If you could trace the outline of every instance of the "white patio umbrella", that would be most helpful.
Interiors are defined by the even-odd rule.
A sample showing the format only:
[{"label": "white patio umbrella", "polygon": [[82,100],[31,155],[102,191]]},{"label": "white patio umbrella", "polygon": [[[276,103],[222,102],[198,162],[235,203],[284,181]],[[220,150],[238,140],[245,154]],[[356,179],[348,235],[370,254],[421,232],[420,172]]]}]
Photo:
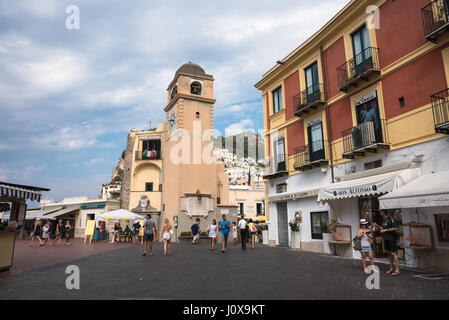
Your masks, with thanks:
[{"label": "white patio umbrella", "polygon": [[96,219],[103,220],[141,220],[145,218],[137,214],[123,209],[119,209],[119,210],[110,211],[96,216]]}]

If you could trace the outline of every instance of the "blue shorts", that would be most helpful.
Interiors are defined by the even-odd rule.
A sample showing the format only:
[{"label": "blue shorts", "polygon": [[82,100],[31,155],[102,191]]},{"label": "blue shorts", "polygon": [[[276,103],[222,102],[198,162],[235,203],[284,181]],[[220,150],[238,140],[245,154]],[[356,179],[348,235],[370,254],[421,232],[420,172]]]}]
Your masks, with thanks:
[{"label": "blue shorts", "polygon": [[228,238],[229,234],[229,231],[221,231],[221,236],[227,238]]}]

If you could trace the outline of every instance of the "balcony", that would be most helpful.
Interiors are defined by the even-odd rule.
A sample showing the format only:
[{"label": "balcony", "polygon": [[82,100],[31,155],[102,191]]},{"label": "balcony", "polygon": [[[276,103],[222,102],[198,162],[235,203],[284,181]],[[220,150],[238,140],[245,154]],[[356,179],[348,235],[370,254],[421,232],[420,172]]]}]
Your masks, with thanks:
[{"label": "balcony", "polygon": [[449,30],[449,0],[434,0],[425,7],[421,9],[425,36],[427,40],[436,43],[438,38]]},{"label": "balcony", "polygon": [[161,154],[160,150],[153,150],[153,152],[150,151],[152,150],[148,150],[146,151],[136,151],[135,154],[135,160],[138,161],[144,161],[161,160]]},{"label": "balcony", "polygon": [[329,164],[328,157],[329,153],[328,150],[328,142],[323,140],[314,141],[312,146],[308,145],[303,146],[295,149],[295,156],[293,165],[295,170],[304,171],[323,166],[327,166]]},{"label": "balcony", "polygon": [[366,153],[376,153],[380,150],[390,150],[390,145],[386,128],[386,120],[376,120],[362,123],[354,127],[348,129],[342,132],[343,138],[343,158],[353,159],[357,156],[365,156]]},{"label": "balcony", "polygon": [[293,97],[293,103],[296,110],[294,114],[298,117],[300,117],[305,114],[307,114],[312,110],[314,110],[321,106],[325,104],[324,89],[323,84],[317,83],[309,87],[297,95]]},{"label": "balcony", "polygon": [[368,81],[370,76],[380,74],[380,67],[378,53],[378,49],[373,47],[369,47],[364,50],[353,58],[345,63],[341,66],[337,68],[337,73],[339,90],[343,92],[348,92],[351,87],[357,87],[361,81]]},{"label": "balcony", "polygon": [[449,134],[449,88],[439,92],[431,96],[431,100],[433,112],[435,131],[438,133]]},{"label": "balcony", "polygon": [[277,178],[288,175],[287,167],[288,169],[287,162],[288,156],[284,154],[280,154],[274,157],[270,157],[267,162],[263,175],[264,179],[272,179]]}]

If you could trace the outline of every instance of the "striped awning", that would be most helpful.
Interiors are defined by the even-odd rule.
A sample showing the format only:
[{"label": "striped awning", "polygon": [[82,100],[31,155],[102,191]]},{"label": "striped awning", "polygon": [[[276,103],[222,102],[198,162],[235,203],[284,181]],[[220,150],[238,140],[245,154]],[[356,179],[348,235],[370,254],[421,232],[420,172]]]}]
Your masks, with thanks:
[{"label": "striped awning", "polygon": [[18,187],[1,184],[0,185],[0,196],[3,196],[16,198],[40,202],[42,194],[42,192],[37,190],[33,190],[25,188]]}]

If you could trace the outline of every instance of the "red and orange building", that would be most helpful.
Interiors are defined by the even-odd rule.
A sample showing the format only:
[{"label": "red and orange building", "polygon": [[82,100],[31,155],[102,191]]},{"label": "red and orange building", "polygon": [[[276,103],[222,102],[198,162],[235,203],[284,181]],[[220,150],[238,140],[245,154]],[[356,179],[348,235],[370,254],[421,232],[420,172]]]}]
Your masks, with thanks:
[{"label": "red and orange building", "polygon": [[[292,238],[287,222],[301,216],[301,248],[308,251],[325,252],[330,250],[322,226],[332,221],[349,226],[349,242],[357,231],[359,218],[366,217],[372,222],[379,222],[380,197],[423,175],[448,170],[449,130],[448,90],[449,84],[449,0],[352,0],[316,33],[268,71],[255,86],[262,92],[264,122],[266,141],[266,156],[271,160],[266,175],[267,216],[270,223],[270,244],[289,245]],[[389,208],[392,215],[403,225],[417,220],[429,226],[432,233],[432,249],[419,251],[407,247],[407,236],[401,228],[401,256],[411,266],[429,265],[439,267],[449,260],[449,207],[442,206],[417,210],[397,208]],[[358,257],[346,240],[336,250],[343,255]],[[376,255],[380,258],[385,256],[380,236],[375,241]]]}]

